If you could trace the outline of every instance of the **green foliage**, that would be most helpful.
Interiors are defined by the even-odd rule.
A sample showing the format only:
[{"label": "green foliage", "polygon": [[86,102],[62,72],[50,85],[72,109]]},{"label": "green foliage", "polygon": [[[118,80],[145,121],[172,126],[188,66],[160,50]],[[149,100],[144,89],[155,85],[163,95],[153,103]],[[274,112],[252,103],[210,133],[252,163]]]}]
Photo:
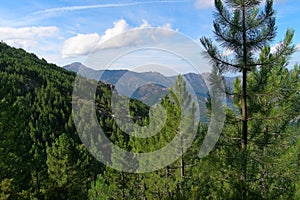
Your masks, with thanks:
[{"label": "green foliage", "polygon": [[14,198],[13,195],[14,197],[13,191],[14,193],[13,183],[13,179],[5,179],[1,181],[0,195],[0,199],[6,200]]},{"label": "green foliage", "polygon": [[[90,182],[96,175],[102,171],[101,164],[97,163],[93,157],[89,155],[83,146],[75,130],[71,113],[71,96],[75,74],[47,62],[43,59],[38,59],[34,54],[30,54],[21,49],[17,49],[10,47],[4,43],[0,43],[0,138],[0,178],[2,187],[1,194],[10,199],[40,199],[51,198],[50,196],[64,193],[67,189],[70,194],[76,190],[78,197],[87,198],[87,191],[90,186]],[[108,95],[110,90],[110,86],[104,84],[100,84],[98,89],[99,93],[98,98],[108,99],[102,95]],[[56,163],[61,165],[59,171],[55,166]],[[66,182],[65,179],[74,180],[74,182]],[[66,196],[69,193],[65,193],[65,198],[71,198]],[[76,162],[72,159],[76,158]],[[108,107],[104,105],[101,107]]]},{"label": "green foliage", "polygon": [[105,183],[105,179],[100,175],[98,175],[96,181],[91,183],[91,187],[88,192],[88,199],[91,200],[107,200],[109,197],[109,190],[107,184]]},{"label": "green foliage", "polygon": [[55,194],[47,193],[49,199],[53,199],[55,196],[61,199],[66,199],[73,198],[80,199],[85,197],[86,195],[84,194],[85,190],[84,186],[86,185],[86,179],[85,175],[82,170],[86,167],[84,162],[84,158],[80,153],[80,149],[75,145],[74,141],[65,134],[61,134],[54,142],[51,147],[48,146],[46,150],[47,154],[47,159],[46,163],[48,167],[48,171],[49,177],[52,183],[52,189]]}]

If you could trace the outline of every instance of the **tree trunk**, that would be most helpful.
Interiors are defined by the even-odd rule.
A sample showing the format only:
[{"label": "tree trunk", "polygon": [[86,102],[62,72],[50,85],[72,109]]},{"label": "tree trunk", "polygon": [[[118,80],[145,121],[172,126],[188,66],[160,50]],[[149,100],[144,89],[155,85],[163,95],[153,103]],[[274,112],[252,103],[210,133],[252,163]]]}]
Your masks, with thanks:
[{"label": "tree trunk", "polygon": [[165,189],[166,191],[165,192],[169,198],[171,196],[170,191],[169,193],[168,182],[169,168],[169,166],[166,167],[165,176]]},{"label": "tree trunk", "polygon": [[181,170],[181,181],[183,181],[185,168],[185,162],[184,164],[183,154],[181,157],[181,168],[180,166]]},{"label": "tree trunk", "polygon": [[246,84],[247,78],[247,71],[245,70],[243,70],[243,74],[242,93],[242,140],[241,144],[242,152],[242,180],[246,181],[247,175],[247,143],[248,131],[247,124],[248,126],[247,115],[247,107],[246,92],[247,82]]},{"label": "tree trunk", "polygon": [[242,157],[242,177],[241,175],[242,183],[242,196],[244,197],[248,196],[246,194],[246,189],[247,169],[247,145],[248,129],[247,124],[248,126],[247,115],[247,72],[248,68],[247,47],[246,23],[245,12],[246,12],[245,8],[245,4],[243,4],[242,7],[242,14],[243,34],[243,59],[242,80],[242,139],[241,143]]},{"label": "tree trunk", "polygon": [[183,185],[183,180],[184,182],[183,178],[184,180],[185,169],[185,165],[183,155],[183,149],[181,149],[182,153],[181,151],[181,167],[180,165],[181,173],[181,181],[180,188],[182,197],[184,192]]},{"label": "tree trunk", "polygon": [[262,172],[262,190],[261,188],[262,192],[263,198],[266,198],[267,190],[266,186],[267,186],[266,182],[267,176],[267,172],[265,164],[265,160],[267,157],[267,152],[268,138],[267,133],[268,135],[268,126],[264,127],[264,141],[265,143],[263,147],[263,155]]},{"label": "tree trunk", "polygon": [[125,182],[123,172],[120,172],[121,174],[122,190],[122,199],[125,200]]}]

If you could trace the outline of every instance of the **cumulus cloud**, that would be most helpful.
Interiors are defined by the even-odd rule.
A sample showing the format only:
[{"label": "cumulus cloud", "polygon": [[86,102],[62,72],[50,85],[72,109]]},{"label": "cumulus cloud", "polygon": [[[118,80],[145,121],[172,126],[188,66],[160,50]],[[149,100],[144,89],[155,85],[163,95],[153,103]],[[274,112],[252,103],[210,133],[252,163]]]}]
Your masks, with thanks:
[{"label": "cumulus cloud", "polygon": [[114,25],[114,27],[106,30],[104,33],[104,34],[101,38],[101,40],[102,42],[107,40],[117,35],[125,32],[130,30],[130,28],[127,22],[123,19],[122,19],[118,21],[113,23]]},{"label": "cumulus cloud", "polygon": [[78,55],[81,55],[88,54],[95,45],[96,44],[101,40],[101,37],[96,33],[92,33],[94,34],[77,34],[77,36],[71,38],[65,41],[63,45],[62,54],[64,58],[71,57]]},{"label": "cumulus cloud", "polygon": [[296,45],[296,51],[300,51],[300,43]]},{"label": "cumulus cloud", "polygon": [[214,3],[214,0],[196,0],[195,3],[195,7],[198,9],[206,9],[212,7],[213,7]]},{"label": "cumulus cloud", "polygon": [[19,28],[5,27],[0,27],[0,39],[7,43],[8,44],[13,46],[22,48],[26,49],[38,46],[39,42],[39,40],[42,40],[49,37],[52,37],[58,34],[58,28],[53,26],[41,27],[33,26],[31,27],[23,27]]},{"label": "cumulus cloud", "polygon": [[[96,48],[104,49],[117,48],[126,46],[137,45],[145,43],[150,41],[154,42],[159,39],[150,31],[144,31],[148,28],[152,28],[154,27],[145,20],[143,22],[140,26],[136,27],[131,27],[123,18],[113,23],[113,27],[108,29],[101,36],[97,33],[89,34],[79,34],[66,40],[63,45],[62,51],[62,55],[64,58],[73,57],[84,55],[86,55],[92,50]],[[167,29],[171,29],[171,24],[164,24],[166,25],[156,28],[159,30]],[[116,37],[121,34],[123,35],[120,37]],[[129,33],[131,31],[136,31],[134,32]],[[162,31],[160,34],[164,32]]]}]

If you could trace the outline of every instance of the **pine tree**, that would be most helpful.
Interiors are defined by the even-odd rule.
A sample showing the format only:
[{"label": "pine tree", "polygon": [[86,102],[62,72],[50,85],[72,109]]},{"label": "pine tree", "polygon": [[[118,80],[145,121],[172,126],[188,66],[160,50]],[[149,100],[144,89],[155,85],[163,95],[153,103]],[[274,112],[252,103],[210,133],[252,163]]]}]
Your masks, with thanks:
[{"label": "pine tree", "polygon": [[[216,13],[214,13],[215,18],[214,23],[214,33],[217,41],[221,45],[222,49],[220,49],[214,44],[212,40],[204,37],[200,39],[206,51],[206,55],[211,59],[212,63],[218,67],[222,72],[226,71],[241,72],[241,88],[235,96],[240,96],[241,116],[241,128],[237,130],[240,132],[241,143],[240,147],[241,153],[240,163],[241,161],[240,176],[240,192],[244,198],[246,198],[247,192],[247,188],[246,183],[249,178],[247,175],[247,164],[249,152],[248,153],[249,130],[249,112],[248,110],[249,106],[248,102],[249,97],[248,93],[248,81],[249,73],[258,68],[267,64],[271,65],[277,60],[272,58],[267,60],[267,63],[263,62],[256,56],[260,50],[275,38],[276,34],[275,20],[272,0],[267,0],[264,9],[260,9],[261,1],[255,0],[226,0],[228,1],[215,0]],[[289,55],[291,49],[287,47],[288,43],[282,43],[279,49],[277,49],[276,54],[282,56]],[[228,51],[232,51],[232,55],[225,57],[221,50]]]},{"label": "pine tree", "polygon": [[[279,108],[280,112],[285,112],[291,114],[282,120],[282,125],[288,125],[289,121],[293,119],[295,111],[287,110],[289,106],[278,102],[282,101],[275,95],[282,95],[267,87],[277,86],[278,92],[282,92],[285,85],[296,87],[298,78],[293,78],[289,83],[282,81],[277,81],[283,79],[292,79],[288,76],[297,77],[285,69],[288,57],[294,52],[294,47],[291,43],[294,31],[288,30],[285,38],[271,54],[268,44],[275,38],[276,34],[275,20],[272,0],[267,0],[264,10],[260,8],[261,1],[247,0],[228,0],[226,1],[216,0],[215,3],[216,10],[214,24],[214,33],[216,37],[216,41],[220,44],[221,50],[214,44],[212,40],[204,37],[200,39],[206,51],[206,55],[211,59],[213,65],[218,68],[220,73],[229,72],[241,72],[241,79],[237,78],[234,91],[231,95],[234,95],[234,103],[239,109],[239,113],[233,110],[227,109],[227,120],[223,130],[223,135],[221,140],[217,146],[218,154],[227,155],[223,166],[232,169],[227,172],[229,177],[239,176],[241,179],[229,183],[236,191],[231,198],[249,198],[250,196],[258,198],[264,198],[266,191],[261,193],[256,187],[250,184],[257,175],[253,170],[254,164],[253,159],[259,140],[254,139],[261,131],[266,133],[264,139],[265,149],[269,141],[270,127],[268,119],[270,115],[271,110]],[[271,106],[269,111],[267,111],[267,104],[273,104],[270,102],[275,102],[275,107]],[[232,55],[224,56],[224,51],[231,51]],[[280,131],[285,132],[287,126],[281,126]],[[283,102],[289,101],[290,97],[284,96]],[[268,73],[272,74],[273,78],[268,80]],[[289,95],[296,96],[295,89]],[[298,102],[294,97],[293,103]],[[265,154],[267,160],[270,155]],[[236,141],[241,141],[239,146]],[[219,148],[219,144],[225,146]],[[286,75],[280,73],[285,71]],[[282,72],[276,72],[277,69]]]},{"label": "pine tree", "polygon": [[[272,65],[265,64],[258,70],[253,70],[249,75],[249,82],[248,86],[249,96],[249,106],[252,110],[249,110],[249,141],[252,141],[249,146],[252,150],[249,166],[252,169],[250,173],[252,177],[260,174],[256,181],[250,180],[252,183],[252,187],[256,186],[262,197],[268,199],[280,197],[283,198],[292,198],[294,194],[293,184],[296,171],[288,170],[292,165],[289,159],[286,159],[286,155],[290,148],[293,148],[299,138],[296,127],[297,121],[299,114],[299,105],[300,97],[298,93],[300,86],[299,76],[300,74],[299,66],[295,65],[293,69],[288,70],[286,67],[288,66],[288,56],[284,56],[271,53],[270,47],[264,47],[260,56],[260,62],[267,62],[271,59],[275,59]],[[288,31],[286,35],[285,40],[281,43],[289,48],[291,54],[293,51],[293,45],[291,45],[291,40],[293,36],[293,31]]]},{"label": "pine tree", "polygon": [[109,191],[108,186],[105,182],[104,178],[100,175],[98,175],[96,181],[94,182],[92,182],[91,187],[88,192],[88,196],[89,200],[107,200],[109,196]]},{"label": "pine tree", "polygon": [[[135,197],[139,199],[143,198],[150,199],[187,198],[190,185],[185,184],[185,181],[193,179],[191,173],[189,173],[198,159],[197,151],[199,150],[198,145],[194,146],[193,152],[190,148],[187,151],[187,145],[191,139],[194,139],[193,135],[197,131],[198,123],[196,119],[195,121],[196,106],[188,90],[185,82],[182,76],[178,76],[174,87],[170,92],[170,97],[168,94],[161,100],[160,105],[153,108],[150,115],[153,124],[159,124],[158,120],[162,119],[164,109],[167,117],[162,129],[158,133],[151,137],[145,138],[130,138],[130,144],[132,151],[140,153],[145,153],[158,150],[171,142],[174,138],[177,140],[178,144],[171,146],[171,152],[178,156],[178,160],[162,169],[153,172],[137,175],[137,187],[139,191]],[[151,163],[159,165],[159,159],[167,160],[171,158],[158,157],[154,158],[148,158]],[[146,164],[150,162],[141,162],[139,168],[144,169]],[[150,127],[150,133],[158,131],[153,126],[153,131]],[[148,133],[140,132],[140,134],[146,134]]]},{"label": "pine tree", "polygon": [[86,168],[84,161],[85,159],[82,157],[78,148],[75,144],[74,141],[65,134],[60,135],[52,145],[47,147],[47,160],[48,172],[49,176],[52,181],[52,185],[49,190],[47,194],[47,198],[51,199],[59,197],[61,199],[68,199],[70,198],[75,199],[79,199],[84,198],[87,196],[85,193],[86,178],[84,173],[84,169]]}]

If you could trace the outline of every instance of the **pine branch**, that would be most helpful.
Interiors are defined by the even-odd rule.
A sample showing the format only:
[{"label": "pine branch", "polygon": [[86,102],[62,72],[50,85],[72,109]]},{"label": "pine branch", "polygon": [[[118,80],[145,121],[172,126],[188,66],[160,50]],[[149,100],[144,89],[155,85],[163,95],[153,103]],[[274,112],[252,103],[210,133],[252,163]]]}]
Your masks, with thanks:
[{"label": "pine branch", "polygon": [[220,59],[220,57],[221,57],[217,51],[217,47],[214,45],[213,44],[211,40],[205,37],[202,37],[200,40],[202,44],[206,50],[205,55],[208,54],[209,58],[218,65],[222,64],[225,65],[230,66],[237,69],[241,69],[243,68],[239,65],[230,63],[224,60]]}]

